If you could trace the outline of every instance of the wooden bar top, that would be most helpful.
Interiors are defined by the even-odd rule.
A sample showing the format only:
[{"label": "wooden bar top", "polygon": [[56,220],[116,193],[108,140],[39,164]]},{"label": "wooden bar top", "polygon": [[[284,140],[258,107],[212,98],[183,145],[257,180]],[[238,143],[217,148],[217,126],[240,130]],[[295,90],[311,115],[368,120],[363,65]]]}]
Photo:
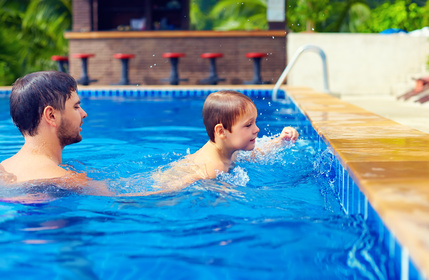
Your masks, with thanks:
[{"label": "wooden bar top", "polygon": [[67,39],[104,39],[127,38],[173,38],[206,37],[220,37],[218,38],[227,37],[286,37],[286,30],[258,30],[256,31],[107,31],[85,32],[66,32],[64,36]]}]

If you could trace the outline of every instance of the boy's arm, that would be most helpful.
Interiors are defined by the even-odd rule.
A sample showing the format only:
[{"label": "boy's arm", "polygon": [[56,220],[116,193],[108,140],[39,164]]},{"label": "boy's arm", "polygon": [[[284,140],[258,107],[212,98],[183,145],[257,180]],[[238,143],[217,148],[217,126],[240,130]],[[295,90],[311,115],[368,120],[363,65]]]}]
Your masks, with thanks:
[{"label": "boy's arm", "polygon": [[272,144],[283,144],[283,141],[290,141],[293,143],[295,143],[299,136],[299,134],[296,129],[295,129],[291,127],[284,127],[280,135],[272,140],[271,143]]},{"label": "boy's arm", "polygon": [[288,141],[292,143],[295,143],[299,136],[299,134],[296,129],[295,129],[291,127],[284,127],[282,131],[279,136],[273,139],[266,144],[261,147],[255,148],[251,154],[258,153],[263,155],[270,152],[274,149],[282,146]]},{"label": "boy's arm", "polygon": [[[278,148],[285,144],[288,141],[295,143],[299,136],[297,130],[291,127],[285,127],[282,131],[279,136],[269,141],[258,147],[255,147],[251,153],[247,156],[241,156],[244,154],[240,154],[240,160],[245,160],[250,161],[254,159],[255,157],[269,153],[276,148]],[[237,161],[237,154],[241,151],[236,151],[233,156],[233,161]]]}]

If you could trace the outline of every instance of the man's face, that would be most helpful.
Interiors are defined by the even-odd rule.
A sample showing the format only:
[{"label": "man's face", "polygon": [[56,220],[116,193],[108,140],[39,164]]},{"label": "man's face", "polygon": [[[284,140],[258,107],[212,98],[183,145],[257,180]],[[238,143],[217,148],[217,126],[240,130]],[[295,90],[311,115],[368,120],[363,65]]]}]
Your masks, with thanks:
[{"label": "man's face", "polygon": [[64,147],[71,144],[79,142],[83,139],[80,133],[82,129],[81,126],[83,124],[83,120],[87,115],[85,111],[80,107],[80,100],[75,90],[72,94],[70,98],[66,101],[64,110],[61,113],[61,122],[57,132],[57,135],[60,141],[61,146]]}]

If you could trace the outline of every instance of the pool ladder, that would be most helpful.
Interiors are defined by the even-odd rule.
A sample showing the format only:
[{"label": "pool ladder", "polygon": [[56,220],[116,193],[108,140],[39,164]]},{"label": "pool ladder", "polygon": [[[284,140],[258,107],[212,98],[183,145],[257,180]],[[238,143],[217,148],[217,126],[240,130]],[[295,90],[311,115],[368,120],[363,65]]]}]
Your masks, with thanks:
[{"label": "pool ladder", "polygon": [[272,99],[273,101],[277,101],[277,94],[280,87],[284,82],[287,76],[298,59],[302,53],[310,51],[318,53],[322,60],[323,73],[324,87],[324,91],[328,93],[330,92],[328,81],[326,58],[325,52],[319,47],[315,45],[305,45],[301,47],[295,52],[295,53],[290,62],[284,70],[280,77],[276,83],[274,89],[273,88]]}]

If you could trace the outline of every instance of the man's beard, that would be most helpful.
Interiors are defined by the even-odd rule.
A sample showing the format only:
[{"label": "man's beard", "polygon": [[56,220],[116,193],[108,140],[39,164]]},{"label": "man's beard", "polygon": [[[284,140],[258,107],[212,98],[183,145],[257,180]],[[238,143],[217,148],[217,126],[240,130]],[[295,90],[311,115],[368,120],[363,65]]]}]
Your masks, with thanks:
[{"label": "man's beard", "polygon": [[60,144],[63,148],[64,147],[68,145],[80,142],[82,140],[82,136],[80,135],[79,131],[72,131],[70,130],[72,126],[68,120],[63,118],[63,119],[58,129],[57,134],[58,139],[59,137]]}]

